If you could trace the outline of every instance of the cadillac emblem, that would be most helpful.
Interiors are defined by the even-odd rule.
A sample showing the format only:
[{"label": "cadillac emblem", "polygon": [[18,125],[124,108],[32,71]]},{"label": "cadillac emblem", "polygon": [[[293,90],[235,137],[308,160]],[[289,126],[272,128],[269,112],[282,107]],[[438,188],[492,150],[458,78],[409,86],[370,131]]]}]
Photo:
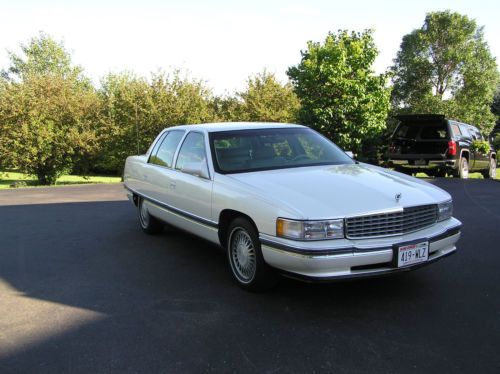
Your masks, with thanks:
[{"label": "cadillac emblem", "polygon": [[400,200],[402,196],[402,195],[401,193],[397,193],[395,196],[396,203],[398,203]]}]

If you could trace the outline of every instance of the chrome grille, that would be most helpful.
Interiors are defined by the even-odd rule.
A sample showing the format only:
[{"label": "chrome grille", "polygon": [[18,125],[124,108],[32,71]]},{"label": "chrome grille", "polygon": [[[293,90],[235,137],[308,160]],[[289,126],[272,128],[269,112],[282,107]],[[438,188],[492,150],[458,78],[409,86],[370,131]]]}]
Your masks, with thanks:
[{"label": "chrome grille", "polygon": [[399,235],[422,229],[435,223],[437,219],[437,205],[425,205],[405,208],[401,211],[388,213],[376,214],[346,218],[346,238],[363,238]]}]

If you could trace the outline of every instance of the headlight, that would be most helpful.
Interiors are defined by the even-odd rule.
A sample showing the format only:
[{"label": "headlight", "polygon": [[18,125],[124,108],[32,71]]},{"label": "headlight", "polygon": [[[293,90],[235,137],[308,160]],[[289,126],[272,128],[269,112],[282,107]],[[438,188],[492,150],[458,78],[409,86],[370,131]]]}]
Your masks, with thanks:
[{"label": "headlight", "polygon": [[297,240],[311,240],[334,239],[344,238],[343,219],[316,221],[300,221],[278,218],[276,228],[277,236]]},{"label": "headlight", "polygon": [[437,221],[442,221],[451,218],[453,213],[453,205],[451,200],[446,202],[438,204],[438,214]]}]

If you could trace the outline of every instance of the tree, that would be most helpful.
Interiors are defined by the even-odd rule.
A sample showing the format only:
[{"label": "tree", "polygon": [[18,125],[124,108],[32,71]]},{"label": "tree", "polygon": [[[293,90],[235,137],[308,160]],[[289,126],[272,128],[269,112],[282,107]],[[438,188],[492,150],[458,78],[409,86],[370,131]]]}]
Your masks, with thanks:
[{"label": "tree", "polygon": [[246,120],[247,116],[244,109],[243,102],[237,93],[233,95],[229,95],[219,96],[214,97],[212,104],[215,115],[215,120],[221,122],[235,122],[242,121]]},{"label": "tree", "polygon": [[81,74],[83,71],[82,67],[72,65],[71,60],[71,56],[62,43],[59,43],[45,33],[41,32],[38,37],[34,37],[26,44],[20,44],[22,55],[18,55],[12,51],[8,51],[11,64],[7,71],[2,74],[10,79],[23,81],[28,79],[33,76],[38,76],[57,75],[67,79],[77,77],[82,78]]},{"label": "tree", "polygon": [[97,145],[93,128],[98,108],[97,96],[88,79],[83,76],[81,67],[72,65],[70,56],[62,43],[58,43],[42,32],[38,37],[32,38],[27,44],[21,45],[22,55],[10,54],[10,67],[3,75],[0,102],[0,152],[5,164],[36,176],[40,184],[54,184],[61,173],[70,169],[76,160],[92,150]]},{"label": "tree", "polygon": [[203,82],[182,77],[179,71],[175,71],[171,76],[163,73],[153,74],[150,80],[136,76],[127,72],[116,74],[110,74],[101,81],[101,87],[99,94],[101,105],[100,123],[98,133],[102,149],[97,159],[93,161],[97,171],[115,173],[121,173],[127,156],[145,152],[151,143],[161,130],[167,127],[183,124],[191,124],[212,121],[215,117],[210,89],[206,88]]},{"label": "tree", "polygon": [[300,107],[300,102],[293,90],[293,87],[288,83],[284,85],[278,82],[274,74],[263,71],[262,73],[249,77],[246,91],[238,93],[242,101],[245,120],[256,122],[260,121],[265,122],[295,122],[297,118],[297,114]]},{"label": "tree", "polygon": [[307,50],[301,52],[302,58],[299,64],[288,69],[287,73],[302,104],[299,114],[299,120],[319,131],[345,149],[360,153],[384,130],[389,106],[390,91],[386,86],[386,75],[375,75],[371,67],[378,53],[370,30],[360,33],[344,31],[329,33],[323,43],[309,42]]},{"label": "tree", "polygon": [[218,121],[239,121],[262,122],[279,122],[283,123],[296,121],[300,102],[294,91],[290,83],[282,84],[276,79],[275,75],[264,70],[263,72],[250,76],[247,81],[247,85],[244,91],[237,92],[233,95],[221,96],[214,99],[213,104]]},{"label": "tree", "polygon": [[397,56],[391,69],[393,76],[392,104],[396,112],[431,113],[441,113],[458,120],[478,125],[486,133],[490,133],[495,120],[489,109],[491,105],[499,77],[496,63],[483,36],[483,29],[476,26],[476,22],[461,14],[445,11],[427,14],[423,26],[404,36]]}]

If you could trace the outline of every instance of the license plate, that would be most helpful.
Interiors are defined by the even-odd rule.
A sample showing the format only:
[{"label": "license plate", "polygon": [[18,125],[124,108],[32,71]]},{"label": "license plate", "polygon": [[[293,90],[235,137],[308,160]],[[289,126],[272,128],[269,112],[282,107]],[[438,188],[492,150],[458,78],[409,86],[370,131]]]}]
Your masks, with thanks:
[{"label": "license plate", "polygon": [[424,262],[428,260],[428,251],[429,243],[427,241],[411,244],[400,246],[395,247],[395,256],[397,256],[397,266],[402,267]]},{"label": "license plate", "polygon": [[424,165],[426,165],[426,161],[424,160],[416,160],[415,159],[414,164],[419,166]]}]

